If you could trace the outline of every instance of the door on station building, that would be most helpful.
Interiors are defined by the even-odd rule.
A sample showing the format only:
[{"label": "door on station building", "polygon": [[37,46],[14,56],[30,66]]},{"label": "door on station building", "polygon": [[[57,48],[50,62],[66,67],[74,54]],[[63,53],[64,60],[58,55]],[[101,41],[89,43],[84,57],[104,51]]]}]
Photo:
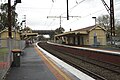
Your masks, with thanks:
[{"label": "door on station building", "polygon": [[79,39],[80,43],[80,45],[83,46],[84,44],[84,37],[80,37],[80,41]]},{"label": "door on station building", "polygon": [[81,40],[83,46],[84,44],[84,37],[81,37]]},{"label": "door on station building", "polygon": [[80,45],[80,37],[78,36],[77,35],[78,45]]}]

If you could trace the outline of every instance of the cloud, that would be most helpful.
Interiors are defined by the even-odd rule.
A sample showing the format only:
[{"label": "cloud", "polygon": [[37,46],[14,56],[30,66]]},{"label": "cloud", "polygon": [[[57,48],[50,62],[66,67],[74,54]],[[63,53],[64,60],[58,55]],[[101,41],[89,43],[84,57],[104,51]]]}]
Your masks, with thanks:
[{"label": "cloud", "polygon": [[[17,5],[16,12],[18,13],[18,17],[19,21],[22,21],[23,17],[24,19],[23,15],[26,15],[27,22],[27,26],[29,26],[33,29],[55,29],[59,27],[60,25],[60,19],[58,18],[51,18],[47,19],[47,16],[59,16],[62,14],[63,14],[62,16],[67,16],[66,11],[67,13],[66,4],[66,0],[55,0],[53,4],[52,0],[22,0],[22,3]],[[77,4],[75,0],[69,0],[69,15],[72,16],[81,16],[81,18],[70,18],[70,19],[68,22],[66,18],[62,19],[62,27],[66,28],[65,29],[65,30],[69,30],[70,28],[75,29],[82,28],[80,27],[85,27],[90,25],[94,25],[94,20],[92,18],[93,16],[97,17],[101,15],[108,14],[101,0],[86,0],[80,4],[76,7],[71,10],[70,9]],[[119,13],[120,9],[118,8],[120,7],[119,4],[117,5],[115,5],[115,16],[119,17],[120,16]],[[109,5],[109,0],[105,0],[108,5]],[[119,3],[119,0],[115,0],[115,2]],[[77,0],[79,2],[83,0]]]}]

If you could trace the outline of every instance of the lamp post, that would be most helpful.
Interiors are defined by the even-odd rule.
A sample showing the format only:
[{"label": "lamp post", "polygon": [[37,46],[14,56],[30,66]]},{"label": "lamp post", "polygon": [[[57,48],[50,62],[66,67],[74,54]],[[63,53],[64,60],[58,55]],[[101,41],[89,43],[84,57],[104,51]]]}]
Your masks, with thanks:
[{"label": "lamp post", "polygon": [[96,25],[96,17],[92,17],[94,20],[95,18],[95,27]]},{"label": "lamp post", "polygon": [[[97,46],[98,45],[97,42],[98,44],[97,39],[97,33],[95,31],[94,36],[94,46]],[[96,25],[96,17],[92,17],[95,21],[95,27]]]}]

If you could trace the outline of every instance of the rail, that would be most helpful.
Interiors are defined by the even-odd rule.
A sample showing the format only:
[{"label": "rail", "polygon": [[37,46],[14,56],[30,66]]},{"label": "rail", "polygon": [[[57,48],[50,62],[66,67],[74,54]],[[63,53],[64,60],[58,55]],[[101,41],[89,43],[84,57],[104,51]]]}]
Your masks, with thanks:
[{"label": "rail", "polygon": [[51,44],[61,46],[72,48],[84,50],[92,51],[96,52],[97,51],[98,52],[105,53],[109,54],[108,53],[113,55],[120,56],[120,52],[116,51],[111,51],[98,49],[89,48],[83,47],[70,46],[62,44],[52,43],[53,42],[48,42],[46,43]]},{"label": "rail", "polygon": [[[45,43],[41,45],[43,48],[46,47],[45,49],[52,54],[58,57],[64,61],[69,63],[76,67],[84,69],[81,71],[84,71],[88,73],[89,75],[90,73],[91,72],[91,73],[93,76],[95,71],[95,76],[96,74],[96,73],[100,73],[98,74],[103,76],[102,78],[100,75],[101,79],[100,79],[99,76],[95,78],[97,79],[99,78],[100,80],[102,79],[103,80],[107,79],[106,78],[110,79],[110,78],[114,79],[116,79],[111,76],[108,74],[114,75],[115,78],[116,76],[117,80],[120,76],[117,76],[117,74],[120,74],[120,66],[118,66],[110,64],[107,63],[99,60],[95,60],[84,56],[79,55],[79,54],[81,51],[78,49],[79,50],[75,49],[73,49],[66,47],[68,48],[66,48],[62,46],[60,47],[61,46],[56,46],[49,44],[45,44]],[[88,53],[86,54],[90,54],[89,56],[91,56],[91,54],[94,54],[94,53]],[[82,67],[80,65],[84,66],[85,67],[86,67],[85,69]],[[100,55],[98,55],[94,57],[100,58],[98,56]],[[84,51],[87,52],[85,50],[83,51],[82,52],[84,54]],[[105,54],[102,59],[103,59],[106,54]],[[104,75],[101,73],[105,73]],[[91,70],[94,70],[92,71],[94,72],[90,71]],[[110,59],[109,56],[108,59]],[[95,55],[96,54],[98,53],[95,53]],[[79,65],[75,65],[78,64],[79,64]],[[88,68],[91,67],[90,69]],[[109,78],[108,77],[106,76],[109,76]],[[97,70],[98,72],[96,72]],[[77,57],[74,57],[75,56]],[[95,68],[97,69],[94,69]],[[85,70],[86,69],[88,70]]]}]

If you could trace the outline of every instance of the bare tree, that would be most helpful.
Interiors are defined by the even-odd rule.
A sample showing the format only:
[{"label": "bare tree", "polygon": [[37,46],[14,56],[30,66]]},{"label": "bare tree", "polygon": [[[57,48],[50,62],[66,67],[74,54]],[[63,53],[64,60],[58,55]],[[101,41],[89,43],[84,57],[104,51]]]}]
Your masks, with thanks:
[{"label": "bare tree", "polygon": [[110,30],[110,19],[109,15],[102,15],[103,16],[99,16],[97,19],[97,23],[106,29],[106,30]]},{"label": "bare tree", "polygon": [[120,21],[117,21],[116,30],[116,36],[119,37],[120,40]]},{"label": "bare tree", "polygon": [[[110,29],[111,31],[110,22],[110,16],[108,15],[102,15],[98,17],[97,20],[97,24],[98,24],[107,30],[107,39],[110,39]],[[120,35],[120,30],[119,32],[120,28],[120,24],[117,19],[116,21],[115,19],[115,26],[116,32],[115,30],[116,35]]]}]

